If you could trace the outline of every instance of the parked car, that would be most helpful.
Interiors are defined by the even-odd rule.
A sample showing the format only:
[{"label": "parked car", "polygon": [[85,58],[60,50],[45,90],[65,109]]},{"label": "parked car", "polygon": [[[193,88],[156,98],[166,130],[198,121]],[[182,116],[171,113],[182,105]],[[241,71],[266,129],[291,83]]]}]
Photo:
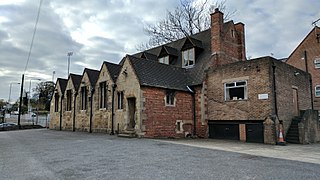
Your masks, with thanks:
[{"label": "parked car", "polygon": [[0,128],[7,127],[15,126],[18,124],[14,123],[8,122],[10,123],[0,123]]}]

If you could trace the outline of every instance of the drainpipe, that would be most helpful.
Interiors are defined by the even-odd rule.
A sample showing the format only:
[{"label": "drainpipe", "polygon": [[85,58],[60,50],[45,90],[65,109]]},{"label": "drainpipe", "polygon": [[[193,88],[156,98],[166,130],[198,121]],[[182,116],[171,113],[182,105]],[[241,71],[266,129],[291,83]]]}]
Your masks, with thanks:
[{"label": "drainpipe", "polygon": [[[311,100],[311,107],[313,111],[314,109],[313,94],[313,90],[312,90],[313,88],[312,83],[312,79],[310,75],[309,80],[310,86]],[[305,49],[304,54],[304,56],[305,64],[306,71],[309,75],[308,66],[307,55],[307,51]]]},{"label": "drainpipe", "polygon": [[275,139],[276,144],[278,144],[277,135],[276,120],[277,117],[278,119],[278,112],[277,99],[277,95],[276,80],[275,69],[276,71],[276,66],[273,61],[272,64],[272,70],[273,86],[273,91],[274,107],[274,112],[275,118],[273,119],[275,128],[274,127]]},{"label": "drainpipe", "polygon": [[60,125],[59,129],[61,132],[62,128],[62,106],[63,102],[62,104],[64,96],[64,95],[62,92],[60,103],[60,121],[59,125]]},{"label": "drainpipe", "polygon": [[112,84],[112,104],[111,109],[112,113],[111,118],[111,131],[110,135],[114,135],[114,96],[115,90],[117,86],[116,84]]},{"label": "drainpipe", "polygon": [[74,95],[74,107],[73,120],[73,131],[75,131],[75,118],[76,114],[75,116],[76,112],[76,98],[78,94],[77,90]]},{"label": "drainpipe", "polygon": [[274,106],[274,113],[276,117],[278,117],[278,113],[277,98],[276,79],[275,71],[276,67],[273,61],[272,65],[272,69],[273,83],[273,90]]},{"label": "drainpipe", "polygon": [[195,91],[193,90],[188,86],[186,86],[190,93],[191,93],[192,97],[193,114],[193,126],[194,124],[193,129],[193,136],[196,136],[196,109],[195,105],[196,107],[195,100]]},{"label": "drainpipe", "polygon": [[92,123],[93,109],[92,111],[93,107],[92,109],[93,105],[93,97],[95,89],[92,87],[91,88],[91,95],[90,100],[91,98],[90,103],[90,112],[89,127],[89,133],[92,133]]}]

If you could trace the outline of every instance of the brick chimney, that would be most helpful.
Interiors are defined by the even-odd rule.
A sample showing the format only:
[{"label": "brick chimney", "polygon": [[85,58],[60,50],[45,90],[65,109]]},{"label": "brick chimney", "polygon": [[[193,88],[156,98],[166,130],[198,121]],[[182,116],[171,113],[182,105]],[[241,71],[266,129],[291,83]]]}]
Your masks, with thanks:
[{"label": "brick chimney", "polygon": [[211,14],[211,52],[212,54],[216,54],[222,51],[222,33],[224,20],[223,19],[223,13],[217,8],[216,8],[214,13]]},{"label": "brick chimney", "polygon": [[224,24],[224,14],[217,8],[214,13],[211,14],[211,42],[212,64],[213,66],[218,65],[226,64],[246,60],[245,51],[245,41],[244,24],[240,23],[234,24],[232,20]]}]

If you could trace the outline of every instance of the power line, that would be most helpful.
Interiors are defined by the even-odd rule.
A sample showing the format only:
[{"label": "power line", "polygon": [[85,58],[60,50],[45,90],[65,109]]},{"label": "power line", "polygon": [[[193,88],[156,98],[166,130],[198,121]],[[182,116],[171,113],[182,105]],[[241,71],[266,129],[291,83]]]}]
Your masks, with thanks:
[{"label": "power line", "polygon": [[44,0],[40,0],[39,6],[37,14],[36,21],[34,28],[33,34],[30,46],[28,54],[28,56],[26,64],[24,71],[24,75],[26,71],[28,66],[31,54],[34,41],[35,33],[36,35],[37,25],[39,20],[40,12],[42,4],[42,1]]}]

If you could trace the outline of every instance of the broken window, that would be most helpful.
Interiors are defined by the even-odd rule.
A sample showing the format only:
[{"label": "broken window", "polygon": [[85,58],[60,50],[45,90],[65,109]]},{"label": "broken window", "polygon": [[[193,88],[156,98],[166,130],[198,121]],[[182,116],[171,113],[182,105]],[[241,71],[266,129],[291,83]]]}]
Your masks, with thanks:
[{"label": "broken window", "polygon": [[245,81],[237,81],[239,82],[225,83],[225,99],[226,101],[231,100],[242,100],[247,99],[247,82]]},{"label": "broken window", "polygon": [[192,49],[188,49],[184,51],[182,51],[182,57],[183,63],[183,67],[190,67],[194,66],[195,63],[194,48],[190,48]]},{"label": "broken window", "polygon": [[87,108],[87,91],[86,86],[82,86],[84,87],[81,87],[81,110],[86,110]]},{"label": "broken window", "polygon": [[67,90],[67,95],[66,93],[67,97],[67,102],[66,111],[71,111],[72,97],[72,90]]},{"label": "broken window", "polygon": [[106,108],[107,100],[107,93],[106,82],[101,82],[99,85],[99,95],[100,95],[99,100],[100,104],[99,102],[99,107],[102,108]]},{"label": "broken window", "polygon": [[175,104],[174,105],[175,99],[175,91],[171,90],[167,90],[166,93],[166,105],[174,106]]}]

